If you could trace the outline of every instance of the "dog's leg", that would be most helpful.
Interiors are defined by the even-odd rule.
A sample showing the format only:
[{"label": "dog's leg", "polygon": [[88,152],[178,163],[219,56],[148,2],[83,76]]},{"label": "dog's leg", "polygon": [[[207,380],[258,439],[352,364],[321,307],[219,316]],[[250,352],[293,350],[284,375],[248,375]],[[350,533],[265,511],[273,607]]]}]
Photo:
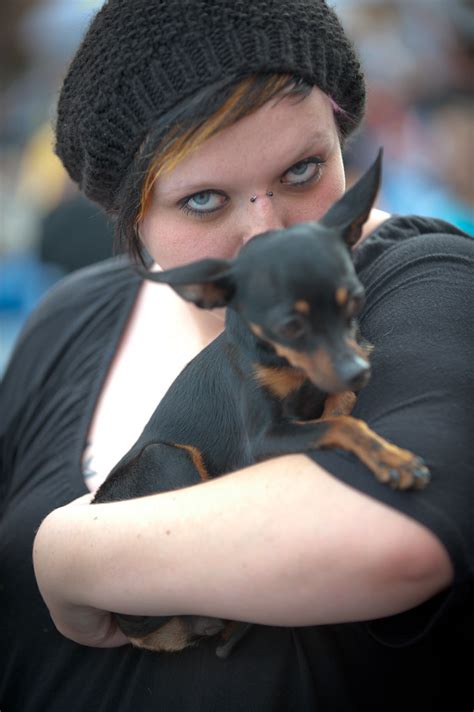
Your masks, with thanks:
[{"label": "dog's leg", "polygon": [[222,635],[223,640],[225,641],[216,648],[216,653],[217,657],[224,659],[228,658],[236,646],[253,626],[251,623],[235,622],[231,622]]},{"label": "dog's leg", "polygon": [[357,400],[357,395],[352,391],[345,391],[341,393],[328,395],[324,403],[324,409],[320,419],[343,415],[347,416],[351,414]]},{"label": "dog's leg", "polygon": [[255,456],[258,461],[274,456],[292,453],[303,453],[313,449],[338,448],[354,453],[374,474],[380,482],[390,484],[394,489],[424,488],[429,481],[430,474],[422,459],[410,452],[392,444],[376,434],[362,421],[349,416],[333,416],[315,421],[285,423],[267,434],[255,447]]}]

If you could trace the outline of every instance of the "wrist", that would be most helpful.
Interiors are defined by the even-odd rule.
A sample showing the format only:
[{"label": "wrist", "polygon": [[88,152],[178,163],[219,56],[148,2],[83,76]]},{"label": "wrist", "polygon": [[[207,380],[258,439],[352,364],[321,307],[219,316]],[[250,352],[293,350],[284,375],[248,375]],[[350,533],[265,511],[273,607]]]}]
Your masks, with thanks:
[{"label": "wrist", "polygon": [[33,561],[38,587],[55,625],[61,634],[80,644],[97,647],[117,647],[129,642],[117,625],[114,617],[107,610],[102,610],[94,605],[93,582],[101,578],[96,572],[101,559],[97,555],[98,549],[93,546],[91,535],[96,536],[98,531],[90,525],[96,521],[92,506],[78,507],[76,502],[51,512],[45,519],[38,530],[33,544]]}]

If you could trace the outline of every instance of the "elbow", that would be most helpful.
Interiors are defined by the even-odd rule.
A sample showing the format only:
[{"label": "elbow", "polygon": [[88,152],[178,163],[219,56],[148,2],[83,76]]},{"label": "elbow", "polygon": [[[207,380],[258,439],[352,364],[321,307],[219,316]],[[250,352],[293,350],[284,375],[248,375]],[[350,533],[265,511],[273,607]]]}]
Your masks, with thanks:
[{"label": "elbow", "polygon": [[404,539],[400,542],[387,554],[384,568],[389,585],[393,587],[395,594],[395,608],[394,613],[412,608],[420,604],[449,587],[452,583],[454,576],[453,566],[450,557],[440,540],[429,530],[419,523],[412,521],[411,525],[414,530],[405,532],[410,538],[408,542]]}]

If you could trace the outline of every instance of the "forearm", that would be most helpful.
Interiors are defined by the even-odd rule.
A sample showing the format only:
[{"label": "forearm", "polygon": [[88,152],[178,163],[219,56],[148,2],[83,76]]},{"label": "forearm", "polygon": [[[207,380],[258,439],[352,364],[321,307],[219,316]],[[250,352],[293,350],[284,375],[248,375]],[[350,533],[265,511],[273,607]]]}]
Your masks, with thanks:
[{"label": "forearm", "polygon": [[302,455],[282,457],[195,487],[131,501],[77,508],[73,516],[66,510],[57,510],[39,531],[36,543],[38,581],[43,593],[60,591],[66,601],[73,599],[76,604],[131,614],[198,614],[278,625],[306,625],[378,617],[412,607],[449,583],[450,565],[446,555],[432,535],[415,522],[345,486]]}]

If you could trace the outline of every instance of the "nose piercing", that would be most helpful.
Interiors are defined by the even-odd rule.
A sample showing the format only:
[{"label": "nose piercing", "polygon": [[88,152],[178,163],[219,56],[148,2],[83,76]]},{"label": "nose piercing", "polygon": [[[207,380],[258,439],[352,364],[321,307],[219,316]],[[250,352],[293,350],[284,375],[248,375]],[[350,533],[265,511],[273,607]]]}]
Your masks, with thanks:
[{"label": "nose piercing", "polygon": [[[250,197],[250,202],[254,203],[257,199],[257,195],[254,195]],[[271,191],[267,191],[266,194],[269,197],[273,197],[273,192]]]}]

